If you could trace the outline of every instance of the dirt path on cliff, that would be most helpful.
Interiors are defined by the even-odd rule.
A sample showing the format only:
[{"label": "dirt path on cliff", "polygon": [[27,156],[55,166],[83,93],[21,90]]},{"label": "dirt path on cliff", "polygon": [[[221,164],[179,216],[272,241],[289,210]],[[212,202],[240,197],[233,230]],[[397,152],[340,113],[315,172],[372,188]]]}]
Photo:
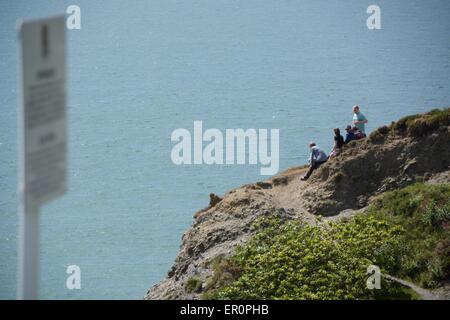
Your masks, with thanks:
[{"label": "dirt path on cliff", "polygon": [[[308,222],[312,222],[316,221],[316,216],[308,212],[304,206],[301,194],[307,183],[308,182],[299,179],[306,173],[308,169],[307,167],[291,168],[280,175],[269,180],[270,183],[274,184],[273,188],[266,191],[271,195],[273,203],[278,207],[293,211],[296,214],[300,216]],[[281,180],[284,183],[276,183]]]},{"label": "dirt path on cliff", "polygon": [[411,289],[417,294],[419,295],[421,299],[426,300],[440,300],[443,298],[441,297],[440,297],[434,293],[426,289],[420,287],[412,283],[402,279],[400,279],[396,277],[385,274],[383,276],[386,278],[398,283]]}]

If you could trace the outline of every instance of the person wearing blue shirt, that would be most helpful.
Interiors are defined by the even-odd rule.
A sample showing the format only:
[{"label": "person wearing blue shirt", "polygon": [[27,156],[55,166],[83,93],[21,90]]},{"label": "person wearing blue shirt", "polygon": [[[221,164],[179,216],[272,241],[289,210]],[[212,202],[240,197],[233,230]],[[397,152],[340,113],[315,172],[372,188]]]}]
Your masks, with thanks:
[{"label": "person wearing blue shirt", "polygon": [[314,170],[324,163],[328,160],[328,157],[324,151],[317,146],[314,142],[310,142],[309,146],[311,151],[309,160],[310,164],[308,172],[300,179],[304,181],[308,179]]},{"label": "person wearing blue shirt", "polygon": [[344,144],[348,144],[350,141],[355,140],[354,132],[353,131],[351,126],[349,125],[348,124],[345,130],[346,132],[345,141],[344,139]]},{"label": "person wearing blue shirt", "polygon": [[366,117],[360,112],[360,107],[357,105],[356,104],[353,108],[354,115],[353,116],[353,124],[363,133],[365,133],[365,124],[369,122],[368,121]]}]

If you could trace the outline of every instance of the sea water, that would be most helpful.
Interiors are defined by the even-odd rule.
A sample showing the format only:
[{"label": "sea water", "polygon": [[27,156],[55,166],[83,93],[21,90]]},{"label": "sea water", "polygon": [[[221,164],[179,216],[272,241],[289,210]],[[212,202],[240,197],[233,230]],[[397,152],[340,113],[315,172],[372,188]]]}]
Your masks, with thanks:
[{"label": "sea water", "polygon": [[[17,259],[17,86],[18,44],[15,23],[20,18],[34,18],[64,12],[69,5],[76,4],[81,8],[81,30],[68,30],[69,192],[63,197],[41,208],[41,244],[40,297],[47,299],[140,299],[151,286],[164,278],[178,252],[182,233],[191,225],[195,211],[207,206],[210,191],[219,194],[243,184],[263,179],[259,165],[175,165],[171,160],[171,133],[178,128],[191,129],[195,120],[203,121],[204,126],[224,131],[229,128],[280,129],[280,170],[305,163],[308,155],[307,142],[314,140],[327,151],[332,148],[334,127],[344,128],[352,120],[352,106],[358,103],[369,121],[368,131],[405,115],[450,105],[450,2],[445,0],[421,1],[375,1],[381,10],[381,30],[369,30],[366,25],[368,1],[218,0],[181,1],[163,0],[135,1],[12,1],[0,0],[0,298],[15,298]],[[81,269],[81,290],[66,289],[66,267],[77,264]]]}]

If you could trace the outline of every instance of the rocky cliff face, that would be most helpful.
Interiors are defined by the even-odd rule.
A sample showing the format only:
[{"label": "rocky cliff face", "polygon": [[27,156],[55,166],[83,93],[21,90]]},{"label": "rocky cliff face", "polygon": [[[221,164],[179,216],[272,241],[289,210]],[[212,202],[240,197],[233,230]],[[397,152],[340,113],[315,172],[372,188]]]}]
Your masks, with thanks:
[{"label": "rocky cliff face", "polygon": [[197,278],[203,284],[212,275],[213,261],[219,257],[229,257],[237,246],[248,240],[254,232],[251,224],[260,216],[275,216],[281,219],[301,219],[309,223],[315,223],[317,215],[323,215],[330,219],[356,214],[370,202],[372,197],[389,190],[400,188],[419,181],[428,181],[432,183],[450,182],[450,108],[436,115],[433,111],[424,115],[407,117],[387,127],[378,128],[367,139],[351,142],[337,159],[328,162],[319,168],[307,183],[299,179],[306,169],[305,167],[292,168],[266,181],[247,185],[230,191],[221,198],[215,195],[210,195],[210,206],[196,213],[192,227],[183,235],[181,249],[166,279],[151,288],[144,299],[199,299],[202,289],[186,290],[186,284],[190,279]]}]

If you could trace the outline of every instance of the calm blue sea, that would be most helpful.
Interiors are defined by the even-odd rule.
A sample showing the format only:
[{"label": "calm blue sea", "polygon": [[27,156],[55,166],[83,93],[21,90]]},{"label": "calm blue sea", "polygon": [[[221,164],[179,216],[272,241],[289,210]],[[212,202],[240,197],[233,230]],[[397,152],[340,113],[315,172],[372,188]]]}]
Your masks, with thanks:
[{"label": "calm blue sea", "polygon": [[[170,159],[172,130],[187,127],[192,133],[194,120],[202,120],[204,128],[280,128],[280,169],[305,163],[307,156],[307,142],[313,139],[327,150],[332,146],[332,127],[342,127],[351,121],[353,104],[360,104],[369,121],[369,130],[405,115],[450,105],[450,0],[374,1],[215,0],[183,1],[161,0],[137,1],[12,1],[0,0],[0,299],[15,299],[17,258],[17,47],[16,20],[63,13],[68,5],[77,4],[81,9],[81,30],[68,31],[70,191],[63,197],[43,207],[41,211],[41,299],[140,299],[147,289],[165,276],[177,253],[182,233],[191,225],[193,212],[206,206],[209,192],[221,194],[228,189],[261,179],[258,165],[198,166],[175,166]],[[72,263],[81,267],[81,290],[66,290],[66,267]],[[368,30],[366,8],[375,2],[381,9],[382,30]]]}]

